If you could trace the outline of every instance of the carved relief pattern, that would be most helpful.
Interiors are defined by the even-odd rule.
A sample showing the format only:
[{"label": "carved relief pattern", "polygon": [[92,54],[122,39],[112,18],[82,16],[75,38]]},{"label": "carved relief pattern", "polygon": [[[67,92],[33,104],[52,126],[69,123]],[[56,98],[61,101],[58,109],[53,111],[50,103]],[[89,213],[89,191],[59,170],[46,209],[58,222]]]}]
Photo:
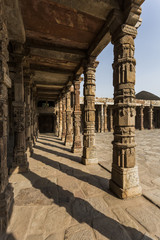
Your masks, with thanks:
[{"label": "carved relief pattern", "polygon": [[67,89],[66,98],[66,134],[65,143],[67,144],[69,144],[67,143],[72,144],[72,124],[71,115],[72,117],[71,110],[71,99],[70,88]]},{"label": "carved relief pattern", "polygon": [[123,35],[114,42],[114,59],[113,68],[114,72],[113,76],[114,94],[114,103],[115,107],[114,112],[114,131],[113,152],[114,150],[113,159],[113,163],[123,168],[129,168],[135,166],[135,115],[136,113],[134,104],[135,94],[134,86],[135,84],[135,66],[136,62],[134,58],[134,49],[135,51],[133,35],[128,34]]},{"label": "carved relief pattern", "polygon": [[67,96],[63,95],[62,102],[62,140],[64,140],[66,135],[66,97]]},{"label": "carved relief pattern", "polygon": [[89,159],[94,159],[96,158],[95,149],[95,72],[96,70],[95,61],[87,63],[84,69],[84,127],[83,146],[83,154],[82,161],[84,161],[84,162]]},{"label": "carved relief pattern", "polygon": [[73,150],[75,150],[79,148],[81,148],[81,138],[80,133],[81,119],[80,102],[80,83],[79,78],[77,78],[74,83],[74,114],[73,118],[74,116],[74,120],[73,124],[74,128],[73,145]]}]

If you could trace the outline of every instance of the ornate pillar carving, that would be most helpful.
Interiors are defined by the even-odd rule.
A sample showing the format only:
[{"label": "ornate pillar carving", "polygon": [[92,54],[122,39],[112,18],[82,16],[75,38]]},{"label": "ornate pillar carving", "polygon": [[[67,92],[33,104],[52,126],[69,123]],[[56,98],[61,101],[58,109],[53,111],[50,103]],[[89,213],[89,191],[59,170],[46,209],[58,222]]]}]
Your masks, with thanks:
[{"label": "ornate pillar carving", "polygon": [[136,62],[134,58],[134,39],[136,36],[137,32],[135,28],[127,25],[121,25],[121,31],[116,33],[116,38],[113,38],[114,50],[113,76],[114,94],[114,131],[113,152],[112,175],[110,182],[110,189],[117,195],[121,198],[126,198],[135,196],[141,194],[141,188],[139,184],[139,180],[138,169],[136,165],[135,158],[135,102],[134,104],[135,94],[134,86],[135,84],[135,68]]},{"label": "ornate pillar carving", "polygon": [[104,105],[102,103],[101,108],[101,133],[104,132],[104,108],[103,107]]},{"label": "ornate pillar carving", "polygon": [[55,132],[56,136],[58,136],[59,132],[59,111],[58,102],[56,102],[55,107],[56,119],[55,123],[56,121]]},{"label": "ornate pillar carving", "polygon": [[31,106],[31,81],[29,73],[25,73],[24,77],[25,85],[25,101],[26,105],[25,112],[25,128],[26,144],[26,150],[28,147],[30,151],[30,155],[34,154],[33,153],[33,150],[31,136],[31,108],[30,110]]},{"label": "ornate pillar carving", "polygon": [[144,107],[143,104],[140,108],[140,130],[143,130],[144,128],[144,115],[143,111]]},{"label": "ornate pillar carving", "polygon": [[80,77],[78,74],[75,78],[74,83],[74,105],[73,120],[73,141],[72,152],[77,152],[81,150],[82,149],[81,142],[80,128],[81,124],[81,119],[80,102]]},{"label": "ornate pillar carving", "polygon": [[62,138],[62,99],[60,96],[59,103],[59,130],[58,137],[61,138]]},{"label": "ornate pillar carving", "polygon": [[108,132],[108,128],[107,119],[107,106],[108,105],[104,104],[104,132]]},{"label": "ornate pillar carving", "polygon": [[73,142],[72,133],[72,127],[71,112],[71,98],[70,85],[67,89],[66,96],[66,132],[65,145],[68,146],[72,146],[72,140]]},{"label": "ornate pillar carving", "polygon": [[83,150],[82,163],[86,165],[89,164],[93,164],[98,163],[98,159],[96,157],[95,138],[95,76],[96,68],[98,64],[93,58],[90,58],[86,63],[84,67],[84,124],[83,143]]},{"label": "ornate pillar carving", "polygon": [[150,105],[149,110],[149,129],[153,129],[153,107],[154,106]]},{"label": "ornate pillar carving", "polygon": [[66,136],[66,97],[65,92],[62,97],[62,141],[64,141]]},{"label": "ornate pillar carving", "polygon": [[13,56],[15,65],[15,69],[14,88],[14,95],[15,101],[13,102],[14,112],[14,155],[13,168],[17,167],[18,168],[18,172],[24,172],[28,171],[29,165],[28,161],[27,160],[26,148],[25,129],[25,111],[24,92],[24,88],[23,67],[23,51],[22,53],[23,46],[19,44],[16,44],[16,48],[15,52]]},{"label": "ornate pillar carving", "polygon": [[8,111],[8,88],[11,88],[11,78],[10,80],[9,75],[8,65],[7,63],[9,59],[8,48],[7,50],[8,44],[8,37],[7,26],[5,17],[4,12],[4,2],[0,0],[0,10],[1,8],[0,17],[0,71],[0,240],[7,227],[7,224],[9,220],[12,208],[13,200],[13,190],[12,186],[8,183],[8,179],[7,156],[7,131]]}]

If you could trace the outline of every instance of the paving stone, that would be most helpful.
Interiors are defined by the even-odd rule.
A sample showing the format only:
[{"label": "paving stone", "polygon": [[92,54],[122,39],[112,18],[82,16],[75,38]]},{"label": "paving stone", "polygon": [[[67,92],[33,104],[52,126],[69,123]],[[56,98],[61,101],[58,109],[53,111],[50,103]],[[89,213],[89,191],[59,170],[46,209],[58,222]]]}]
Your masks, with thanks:
[{"label": "paving stone", "polygon": [[57,180],[58,185],[62,187],[64,189],[72,192],[73,193],[79,189],[78,180],[73,177],[69,176],[60,176],[62,177],[58,177],[58,182]]},{"label": "paving stone", "polygon": [[128,233],[123,226],[116,221],[109,217],[98,218],[94,219],[93,224],[93,228],[95,232],[96,238],[98,240],[132,240]]},{"label": "paving stone", "polygon": [[27,236],[26,240],[43,240],[43,236],[41,235],[33,234],[35,235],[31,235]]},{"label": "paving stone", "polygon": [[157,178],[153,180],[152,179],[152,183],[157,185],[160,186],[160,177],[158,178]]},{"label": "paving stone", "polygon": [[160,189],[156,188],[156,189],[145,191],[143,191],[143,195],[152,202],[156,205],[160,207]]},{"label": "paving stone", "polygon": [[[36,189],[32,188],[22,189],[19,193],[15,199],[15,205],[19,206],[34,205],[51,205],[54,201],[55,197],[57,200],[55,201],[58,201],[57,190],[56,188],[49,187],[45,187],[40,190],[41,189]],[[54,199],[51,197],[54,196]]]},{"label": "paving stone", "polygon": [[60,230],[62,230],[61,231],[69,226],[71,221],[71,217],[66,211],[66,209],[62,207],[55,211],[55,208],[53,207],[51,207],[47,209],[47,212],[46,217],[44,222],[45,230],[45,235],[46,237]]},{"label": "paving stone", "polygon": [[101,187],[101,185],[100,185],[98,180],[95,178],[91,176],[87,178],[86,178],[85,182],[82,182],[81,187],[81,188],[83,191],[86,197],[94,196],[102,194],[104,194],[104,191],[100,189]]},{"label": "paving stone", "polygon": [[114,214],[116,215],[121,225],[122,224],[124,226],[131,238],[132,239],[141,240],[143,236],[143,233],[139,232],[139,228],[138,224],[133,221],[130,216],[126,213],[126,211],[121,208],[117,208],[113,209]]},{"label": "paving stone", "polygon": [[47,240],[64,240],[64,232],[58,232],[54,233],[50,235],[46,238],[44,239]]},{"label": "paving stone", "polygon": [[90,227],[86,224],[78,224],[69,228],[65,231],[65,235],[64,240],[95,240],[95,238],[92,228]]},{"label": "paving stone", "polygon": [[129,214],[133,217],[134,217],[136,221],[144,227],[148,232],[152,233],[156,233],[160,231],[160,216],[159,218],[151,211],[149,211],[148,206],[136,206],[138,207],[133,206],[126,209]]},{"label": "paving stone", "polygon": [[94,218],[95,217],[101,217],[102,215],[103,214],[107,216],[108,212],[108,207],[107,203],[103,200],[103,198],[99,196],[94,197],[88,198],[86,199],[91,206],[92,206],[93,210],[92,213]]},{"label": "paving stone", "polygon": [[[11,219],[9,226],[7,230],[7,233],[13,233],[14,236],[16,240],[22,240],[26,234],[29,224],[30,220],[32,215],[33,209],[32,207],[28,207],[26,206],[22,207],[14,206],[14,207]],[[11,236],[12,238],[12,235]]]}]

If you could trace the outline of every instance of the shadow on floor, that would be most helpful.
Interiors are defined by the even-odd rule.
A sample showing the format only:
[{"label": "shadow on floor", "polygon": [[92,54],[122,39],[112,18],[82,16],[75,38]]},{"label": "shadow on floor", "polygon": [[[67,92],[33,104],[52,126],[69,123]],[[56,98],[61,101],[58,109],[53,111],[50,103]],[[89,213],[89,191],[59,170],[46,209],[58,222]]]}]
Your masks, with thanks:
[{"label": "shadow on floor", "polygon": [[[152,240],[152,239],[144,235],[139,231],[133,228],[124,226],[115,220],[105,215],[97,210],[93,208],[91,204],[83,199],[74,196],[74,194],[67,190],[65,190],[60,186],[56,184],[45,178],[41,177],[33,172],[31,171],[28,173],[23,175],[26,179],[30,180],[33,187],[40,190],[42,194],[46,196],[48,199],[52,199],[53,203],[61,207],[65,207],[66,210],[71,217],[75,219],[80,223],[85,223],[92,228],[98,232],[95,234],[100,234],[99,239],[101,239],[101,234],[108,239],[113,240],[141,240],[142,238],[146,240]],[[34,182],[33,179],[38,179]]]},{"label": "shadow on floor", "polygon": [[[51,147],[59,148],[59,149],[69,152],[71,152],[71,150],[67,148],[63,147],[62,147],[48,143],[43,142],[39,140],[37,140],[38,143]],[[48,141],[48,140],[47,139],[47,141]]]},{"label": "shadow on floor", "polygon": [[41,155],[34,153],[33,154],[32,158],[43,163],[60,171],[68,175],[76,178],[81,181],[89,183],[89,184],[101,189],[104,191],[109,192],[109,180],[106,178],[105,178],[95,175],[89,174],[91,173],[83,172],[83,171],[69,166],[60,162],[53,160],[50,159]]},{"label": "shadow on floor", "polygon": [[56,156],[68,159],[74,162],[79,162],[80,164],[81,160],[81,157],[77,156],[75,156],[72,152],[70,155],[66,153],[60,152],[53,150],[40,146],[37,146],[37,144],[34,148],[48,153],[56,155]]},{"label": "shadow on floor", "polygon": [[[48,137],[47,139],[45,135],[45,138],[40,136],[38,139],[45,140],[46,141],[53,142],[51,143],[55,142],[64,146],[64,144],[61,139],[56,138],[52,138],[48,139]],[[52,139],[53,140],[49,140],[51,139]],[[56,140],[55,141],[55,139],[56,139]]]}]

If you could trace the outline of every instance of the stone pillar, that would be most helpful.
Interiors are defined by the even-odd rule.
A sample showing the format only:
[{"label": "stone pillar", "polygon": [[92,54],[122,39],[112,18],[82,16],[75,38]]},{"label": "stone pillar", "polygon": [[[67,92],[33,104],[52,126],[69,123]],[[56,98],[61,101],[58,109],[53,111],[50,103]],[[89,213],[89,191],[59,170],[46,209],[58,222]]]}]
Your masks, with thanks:
[{"label": "stone pillar", "polygon": [[101,114],[100,109],[101,111],[99,104],[97,109],[98,113],[98,133],[100,133],[101,129]]},{"label": "stone pillar", "polygon": [[33,140],[34,144],[36,144],[37,136],[36,137],[37,133],[36,135],[37,123],[37,113],[36,108],[37,94],[37,90],[35,85],[34,84],[33,91]]},{"label": "stone pillar", "polygon": [[34,131],[34,90],[33,89],[34,87],[32,83],[31,90],[31,138],[33,146],[35,146]]},{"label": "stone pillar", "polygon": [[144,117],[143,108],[144,110],[143,104],[140,108],[140,130],[143,130],[144,128]]},{"label": "stone pillar", "polygon": [[149,129],[153,129],[153,107],[154,106],[150,105],[149,110]]},{"label": "stone pillar", "polygon": [[73,142],[72,133],[72,126],[71,122],[72,124],[71,115],[71,96],[70,87],[67,88],[66,97],[66,130],[65,145],[68,146],[72,146],[72,140]]},{"label": "stone pillar", "polygon": [[59,128],[58,137],[61,138],[62,138],[62,98],[59,99],[59,105],[58,103],[59,107]]},{"label": "stone pillar", "polygon": [[66,133],[66,98],[65,94],[63,94],[62,101],[62,141],[65,141]]},{"label": "stone pillar", "polygon": [[80,77],[79,75],[75,77],[74,84],[74,105],[73,120],[73,141],[72,152],[76,152],[81,151],[82,148],[81,143],[81,137],[80,133],[81,119],[80,102]]},{"label": "stone pillar", "polygon": [[89,164],[94,164],[98,163],[98,160],[96,156],[95,139],[95,73],[98,62],[95,62],[95,59],[91,58],[89,60],[84,67],[84,124],[83,143],[83,150],[82,163],[86,165]]},{"label": "stone pillar", "polygon": [[58,102],[56,102],[55,107],[56,112],[55,110],[56,114],[56,120],[55,133],[58,138],[59,130],[59,111]]},{"label": "stone pillar", "polygon": [[30,76],[25,74],[24,78],[25,80],[25,101],[26,105],[25,112],[25,128],[26,144],[26,150],[28,147],[30,151],[30,155],[34,154],[33,153],[33,150],[31,136],[31,108],[30,110],[31,104],[31,81]]},{"label": "stone pillar", "polygon": [[20,54],[22,46],[21,47],[18,43],[17,47],[18,49],[18,53],[14,54],[15,69],[14,90],[14,95],[15,101],[13,102],[14,112],[14,155],[13,168],[17,168],[19,173],[20,172],[24,172],[28,171],[29,164],[27,160],[26,148],[25,129],[25,111],[24,92],[24,88],[23,67],[22,63],[23,59],[23,55]]},{"label": "stone pillar", "polygon": [[114,108],[115,112],[114,117],[114,130],[113,153],[112,174],[110,182],[110,189],[117,195],[121,198],[133,197],[137,195],[141,195],[141,188],[139,184],[139,180],[138,169],[136,165],[135,156],[135,102],[134,104],[135,96],[135,92],[134,88],[135,82],[135,68],[136,62],[134,58],[134,38],[137,32],[136,28],[126,25],[122,25],[118,32],[116,34],[112,39],[114,46],[113,80],[114,90]]},{"label": "stone pillar", "polygon": [[11,213],[13,201],[13,189],[9,183],[8,184],[8,179],[7,156],[7,131],[8,111],[8,88],[11,88],[11,81],[9,77],[9,72],[7,63],[9,59],[7,46],[8,48],[8,40],[7,25],[5,20],[4,11],[4,2],[0,0],[0,10],[1,8],[0,17],[0,64],[0,118],[0,240],[7,227]]},{"label": "stone pillar", "polygon": [[101,133],[105,132],[104,131],[104,111],[103,107],[104,105],[102,103],[101,108]]},{"label": "stone pillar", "polygon": [[108,132],[108,128],[107,119],[107,106],[108,105],[104,104],[104,132]]},{"label": "stone pillar", "polygon": [[114,109],[110,108],[110,130],[112,133],[113,129],[113,110]]}]

